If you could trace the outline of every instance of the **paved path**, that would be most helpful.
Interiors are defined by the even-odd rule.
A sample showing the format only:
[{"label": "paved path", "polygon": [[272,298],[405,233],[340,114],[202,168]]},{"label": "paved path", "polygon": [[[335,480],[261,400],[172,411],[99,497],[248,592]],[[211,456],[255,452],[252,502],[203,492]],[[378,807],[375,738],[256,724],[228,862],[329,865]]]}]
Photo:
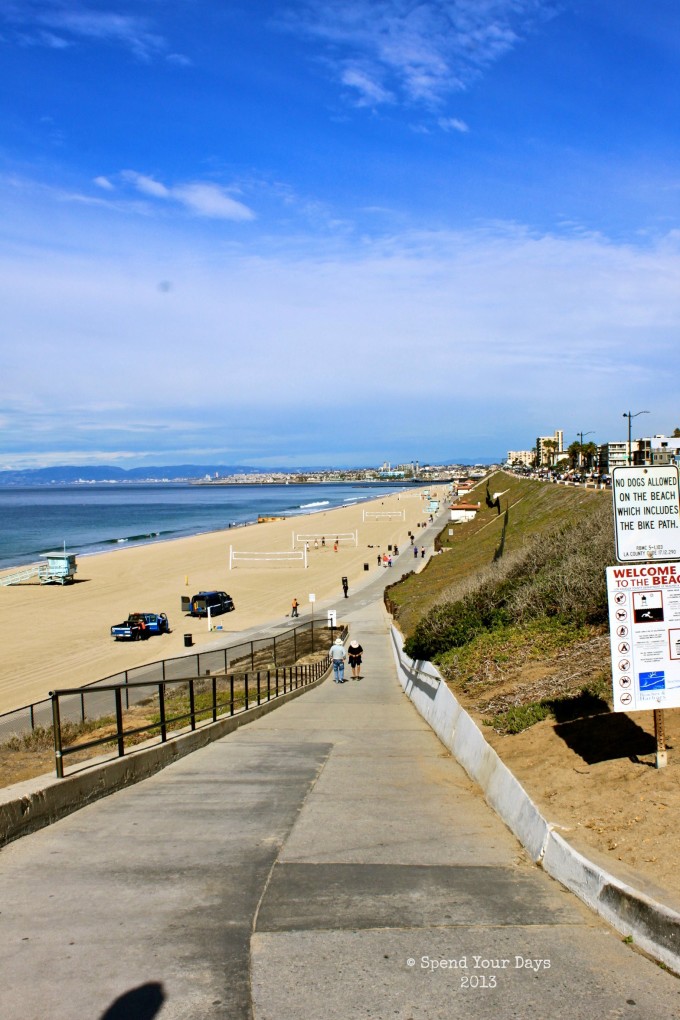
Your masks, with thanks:
[{"label": "paved path", "polygon": [[680,1017],[680,982],[628,948],[567,892],[534,867],[400,691],[388,645],[388,621],[379,603],[356,608],[352,631],[366,649],[364,679],[339,686],[330,681],[134,787],[115,794],[5,848],[0,855],[0,1015],[3,1020],[152,1020],[227,1018],[231,1020],[436,1020],[442,1018],[657,1020]]}]

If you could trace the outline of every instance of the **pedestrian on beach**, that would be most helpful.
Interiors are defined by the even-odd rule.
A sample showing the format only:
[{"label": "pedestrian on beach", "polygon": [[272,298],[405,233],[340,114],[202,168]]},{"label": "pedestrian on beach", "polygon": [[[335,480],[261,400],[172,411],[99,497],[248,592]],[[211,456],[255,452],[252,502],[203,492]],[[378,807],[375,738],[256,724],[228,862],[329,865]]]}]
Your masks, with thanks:
[{"label": "pedestrian on beach", "polygon": [[414,546],[414,551],[413,549],[414,555],[414,559],[417,559],[418,557],[418,547],[416,546]]},{"label": "pedestrian on beach", "polygon": [[425,557],[425,547],[422,547],[421,552],[421,559]]},{"label": "pedestrian on beach", "polygon": [[393,564],[392,555],[388,555],[388,567],[391,568]]},{"label": "pedestrian on beach", "polygon": [[319,546],[318,539],[315,539],[314,546],[315,550],[318,550]]},{"label": "pedestrian on beach", "polygon": [[358,680],[361,678],[360,673],[360,669],[362,662],[362,657],[363,649],[359,642],[355,640],[352,640],[349,645],[348,652],[348,660],[349,664],[352,669],[352,679]]},{"label": "pedestrian on beach", "polygon": [[342,639],[337,637],[330,650],[330,654],[333,666],[334,674],[334,682],[339,683],[344,683],[344,668],[346,655]]},{"label": "pedestrian on beach", "polygon": [[299,604],[297,599],[293,597],[292,602],[291,617],[297,618],[299,615],[298,608]]},{"label": "pedestrian on beach", "polygon": [[342,581],[342,586],[344,597],[347,598],[348,596],[348,578],[343,576]]},{"label": "pedestrian on beach", "polygon": [[399,549],[397,545],[395,543],[394,548],[394,553],[395,559],[399,554]]},{"label": "pedestrian on beach", "polygon": [[409,533],[410,541],[410,542],[413,547],[414,541],[414,535],[411,533]]},{"label": "pedestrian on beach", "polygon": [[377,559],[377,565],[380,567],[382,563],[382,558],[380,554],[378,554]]},{"label": "pedestrian on beach", "polygon": [[321,541],[322,547],[325,547],[325,537],[326,536],[322,537],[322,543]]},{"label": "pedestrian on beach", "polygon": [[382,561],[383,565],[383,567],[387,568],[388,564],[388,557],[387,553],[383,553]]}]

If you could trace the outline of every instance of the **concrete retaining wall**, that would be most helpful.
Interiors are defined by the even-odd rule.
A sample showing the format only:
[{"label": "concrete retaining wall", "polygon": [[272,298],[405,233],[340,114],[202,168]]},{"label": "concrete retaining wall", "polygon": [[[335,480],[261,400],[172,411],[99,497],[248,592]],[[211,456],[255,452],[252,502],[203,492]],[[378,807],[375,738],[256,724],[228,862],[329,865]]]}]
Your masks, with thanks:
[{"label": "concrete retaining wall", "polygon": [[543,816],[516,778],[486,741],[480,729],[460,704],[432,664],[410,660],[403,652],[401,633],[392,626],[393,648],[398,675],[404,691],[421,715],[471,778],[478,783],[489,803],[538,864],[549,874],[575,894],[623,935],[633,936],[634,944],[680,975],[680,914],[616,878],[575,850]]},{"label": "concrete retaining wall", "polygon": [[294,690],[246,711],[172,738],[165,743],[141,744],[122,757],[112,760],[99,759],[82,767],[81,771],[61,779],[53,775],[46,775],[0,790],[0,846],[47,825],[87,804],[149,777],[180,758],[228,734],[299,696],[321,683],[329,673],[327,671],[319,680]]}]

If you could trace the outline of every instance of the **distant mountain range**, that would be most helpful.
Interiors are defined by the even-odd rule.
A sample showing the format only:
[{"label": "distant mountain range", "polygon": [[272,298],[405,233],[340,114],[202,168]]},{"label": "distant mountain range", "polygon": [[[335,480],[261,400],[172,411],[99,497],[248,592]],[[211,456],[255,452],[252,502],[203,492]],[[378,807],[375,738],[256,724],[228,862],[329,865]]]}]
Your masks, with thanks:
[{"label": "distant mountain range", "polygon": [[151,480],[173,480],[200,479],[208,475],[213,476],[217,473],[220,477],[245,473],[270,473],[281,469],[254,467],[239,465],[184,465],[153,466],[125,469],[118,467],[103,465],[74,466],[66,465],[32,469],[0,471],[0,486],[15,485],[64,484],[81,481],[92,482],[104,482],[108,481],[129,482]]}]

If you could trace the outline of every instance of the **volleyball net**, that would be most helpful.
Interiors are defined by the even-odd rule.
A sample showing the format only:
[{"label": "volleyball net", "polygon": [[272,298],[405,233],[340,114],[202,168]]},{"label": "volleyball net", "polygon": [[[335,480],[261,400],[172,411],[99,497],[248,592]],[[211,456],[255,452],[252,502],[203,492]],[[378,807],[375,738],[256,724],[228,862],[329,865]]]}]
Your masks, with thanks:
[{"label": "volleyball net", "polygon": [[406,520],[406,514],[405,510],[393,511],[372,511],[364,509],[362,512],[363,516],[363,521],[371,521],[391,519],[395,519]]},{"label": "volleyball net", "polygon": [[270,551],[259,551],[235,550],[230,545],[229,550],[229,570],[234,569],[238,566],[249,566],[267,564],[277,564],[283,566],[302,566],[307,569],[307,547],[301,549]]},{"label": "volleyball net", "polygon": [[358,548],[358,529],[353,532],[347,533],[324,534],[318,533],[297,533],[293,531],[292,536],[292,548],[295,549],[301,542],[308,548],[312,543],[315,548],[322,548],[327,546],[331,546],[335,543],[341,544],[343,543],[352,545]]}]

